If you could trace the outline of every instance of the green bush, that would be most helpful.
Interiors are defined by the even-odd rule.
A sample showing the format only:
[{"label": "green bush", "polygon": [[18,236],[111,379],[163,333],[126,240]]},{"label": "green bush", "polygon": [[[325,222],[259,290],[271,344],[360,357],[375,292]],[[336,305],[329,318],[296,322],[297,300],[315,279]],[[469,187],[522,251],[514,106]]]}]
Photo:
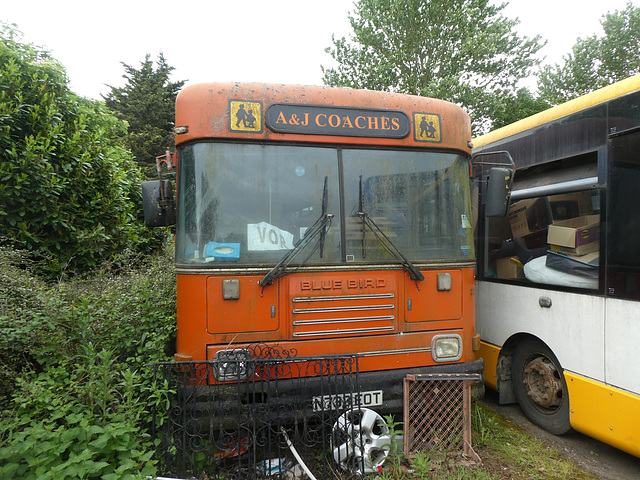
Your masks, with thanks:
[{"label": "green bush", "polygon": [[[97,478],[133,478],[155,474],[154,445],[148,434],[152,408],[166,409],[166,386],[154,383],[151,362],[169,360],[175,331],[175,277],[172,264],[173,252],[168,248],[160,254],[142,258],[133,254],[121,256],[116,270],[105,268],[52,285],[43,282],[31,273],[39,268],[29,253],[0,247],[0,303],[0,365],[4,411],[0,423],[0,478],[28,479]],[[136,268],[122,269],[125,263],[133,264]]]},{"label": "green bush", "polygon": [[70,373],[66,367],[50,368],[45,372],[24,380],[15,397],[16,413],[3,425],[6,437],[4,448],[0,449],[0,477],[18,479],[36,478],[41,479],[83,478],[123,479],[155,474],[155,462],[152,458],[153,446],[149,436],[139,425],[145,418],[147,401],[162,397],[163,391],[154,385],[147,386],[139,373],[128,370],[122,371],[107,350],[98,351],[89,344],[84,355],[80,356],[82,364],[76,364]]},{"label": "green bush", "polygon": [[[133,368],[141,368],[151,362],[165,360],[172,352],[172,338],[175,332],[176,291],[172,249],[167,248],[162,254],[146,257],[139,254],[122,255],[118,260],[119,265],[113,268],[104,268],[81,277],[70,279],[56,287],[58,296],[73,310],[59,309],[63,316],[72,315],[72,323],[76,324],[77,343],[82,346],[92,342],[98,348],[111,350],[118,361],[125,363]],[[132,264],[135,268],[123,269],[123,264]],[[66,317],[62,322],[67,323]]]},{"label": "green bush", "polygon": [[45,51],[16,41],[16,30],[0,23],[0,200],[0,235],[12,239],[19,247],[42,254],[49,262],[43,266],[53,277],[64,271],[83,272],[112,260],[124,249],[147,252],[161,245],[163,232],[148,230],[142,223],[140,183],[143,179],[130,151],[123,146],[123,139],[127,131],[126,124],[108,112],[103,103],[80,97],[68,90],[65,69]]},{"label": "green bush", "polygon": [[69,355],[69,343],[70,326],[63,323],[58,323],[66,307],[59,299],[51,287],[33,273],[40,268],[34,259],[32,252],[19,251],[4,245],[0,245],[0,407],[6,406],[9,393],[13,391],[16,378],[24,371],[37,370],[41,368],[41,363],[50,361],[52,357]]},{"label": "green bush", "polygon": [[167,231],[146,229],[141,220],[141,174],[121,141],[127,126],[109,113],[102,103],[79,97],[68,91],[65,70],[43,50],[17,42],[14,28],[0,25],[0,277],[0,478],[27,479],[104,478],[137,478],[155,474],[154,445],[148,433],[152,408],[166,409],[166,387],[153,382],[152,362],[169,360],[175,332],[175,280],[171,249],[161,250]]}]

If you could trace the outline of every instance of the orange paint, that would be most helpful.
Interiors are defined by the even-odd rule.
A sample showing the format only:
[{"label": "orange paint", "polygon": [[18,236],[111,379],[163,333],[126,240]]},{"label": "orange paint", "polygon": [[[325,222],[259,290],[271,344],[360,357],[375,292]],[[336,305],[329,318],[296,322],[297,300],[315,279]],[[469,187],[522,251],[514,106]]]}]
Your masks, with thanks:
[{"label": "orange paint", "polygon": [[[364,354],[360,365],[361,371],[435,365],[428,348],[434,335],[454,332],[462,337],[465,348],[460,363],[474,360],[471,347],[474,330],[473,285],[474,281],[473,268],[453,270],[424,270],[425,281],[415,284],[403,270],[389,271],[311,273],[293,273],[279,279],[272,285],[262,288],[257,283],[261,276],[186,274],[178,274],[178,352],[198,360],[211,360],[216,350],[253,343],[272,342],[286,348],[297,348],[299,356],[350,354]],[[238,279],[240,286],[240,299],[223,300],[221,283],[225,279]],[[435,280],[439,272],[451,273],[453,279],[451,291],[438,292]]]},{"label": "orange paint", "polygon": [[[254,83],[205,83],[186,87],[179,94],[176,102],[176,127],[188,126],[188,133],[180,135],[175,139],[177,144],[204,138],[259,139],[274,141],[297,141],[317,143],[335,143],[369,145],[391,145],[401,147],[419,146],[424,148],[429,146],[428,138],[416,141],[416,134],[420,134],[420,128],[414,128],[412,114],[423,115],[438,115],[441,120],[441,131],[432,139],[431,146],[444,149],[454,149],[470,153],[469,143],[471,138],[469,117],[461,108],[451,103],[440,100],[414,96],[389,93],[316,86],[283,85]],[[255,122],[256,127],[261,126],[261,131],[253,132],[242,129],[235,131],[230,129],[229,101],[261,102],[265,112],[270,105],[284,103],[298,105],[352,107],[406,112],[411,121],[409,134],[401,139],[385,138],[298,134],[274,132]],[[353,126],[353,131],[364,130],[370,127],[392,130],[398,128],[392,118],[364,114],[349,120]],[[326,115],[313,120],[320,125],[329,125],[330,114],[322,113],[308,118],[314,119],[319,115]],[[344,126],[347,116],[332,118],[334,126],[340,120]],[[298,114],[298,123],[304,123],[304,114]]]},{"label": "orange paint", "polygon": [[[288,274],[263,287],[258,283],[274,264],[218,263],[197,263],[204,257],[191,254],[192,264],[178,265],[177,285],[178,331],[176,359],[212,360],[216,351],[262,343],[295,350],[298,356],[319,356],[360,353],[360,372],[426,367],[446,364],[434,360],[430,345],[435,335],[451,335],[462,340],[462,356],[453,362],[462,365],[475,360],[472,344],[474,329],[474,258],[470,252],[436,260],[415,262],[425,278],[416,282],[395,260],[372,263],[367,256],[355,261],[343,245],[339,263],[315,263]],[[187,130],[176,137],[178,152],[195,142],[232,141],[274,145],[283,142],[311,145],[348,145],[432,153],[416,172],[395,171],[390,160],[388,178],[405,175],[416,193],[407,196],[414,218],[407,218],[407,227],[418,235],[444,242],[466,235],[460,213],[448,216],[430,209],[426,195],[432,192],[416,179],[430,177],[438,160],[435,154],[446,153],[463,161],[470,156],[470,123],[468,115],[456,105],[435,99],[389,93],[320,87],[247,83],[219,83],[188,86],[178,96],[176,106],[176,126]],[[342,244],[356,250],[364,239],[361,223],[344,212],[335,211]],[[231,240],[221,235],[220,242],[230,242],[244,253],[249,249],[239,233]],[[454,203],[469,193],[466,183],[447,195],[456,196]],[[223,294],[224,285],[233,285],[233,295]],[[215,152],[206,168],[215,171]],[[370,231],[366,242],[377,242]],[[439,230],[435,220],[448,224]],[[426,242],[423,249],[440,247]],[[216,210],[210,196],[207,207]],[[389,231],[395,224],[381,224]],[[200,234],[192,225],[189,233]],[[439,286],[439,273],[446,281]],[[179,204],[178,229],[181,224]]]}]

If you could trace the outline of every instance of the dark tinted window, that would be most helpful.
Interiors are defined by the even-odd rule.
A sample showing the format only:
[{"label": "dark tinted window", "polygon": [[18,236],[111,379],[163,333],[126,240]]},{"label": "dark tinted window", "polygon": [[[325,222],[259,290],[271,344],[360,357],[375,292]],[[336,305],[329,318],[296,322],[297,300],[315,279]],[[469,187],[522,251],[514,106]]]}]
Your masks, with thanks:
[{"label": "dark tinted window", "polygon": [[608,214],[609,232],[607,245],[609,264],[608,284],[609,294],[618,297],[640,299],[640,134],[640,130],[629,134],[612,138],[611,143],[611,155],[612,161],[609,182],[609,197]]}]

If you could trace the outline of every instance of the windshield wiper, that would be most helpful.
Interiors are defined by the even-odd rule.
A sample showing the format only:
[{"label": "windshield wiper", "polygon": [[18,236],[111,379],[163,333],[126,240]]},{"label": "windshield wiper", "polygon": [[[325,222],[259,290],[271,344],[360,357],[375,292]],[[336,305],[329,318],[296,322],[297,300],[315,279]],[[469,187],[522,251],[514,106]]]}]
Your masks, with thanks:
[{"label": "windshield wiper", "polygon": [[361,218],[363,226],[366,225],[374,234],[376,238],[388,252],[398,259],[405,269],[410,275],[410,279],[420,281],[424,280],[424,276],[401,252],[391,241],[371,218],[367,213],[361,211],[356,214]]},{"label": "windshield wiper", "polygon": [[258,283],[262,286],[271,285],[276,279],[285,274],[285,269],[306,246],[319,234],[321,240],[300,265],[304,264],[315,252],[319,247],[321,259],[324,255],[324,247],[326,232],[330,226],[330,223],[335,214],[327,214],[328,198],[328,176],[325,176],[324,181],[323,192],[321,204],[321,215],[296,244],[278,263],[274,268],[265,275]]},{"label": "windshield wiper", "polygon": [[[315,237],[321,234],[321,242],[324,240],[324,235],[330,226],[331,221],[335,215],[333,214],[323,213],[309,229],[305,233],[305,234],[294,246],[257,284],[264,286],[270,285],[278,278],[285,275],[287,266],[291,263],[306,246],[310,244]],[[310,258],[320,245],[319,242],[312,251],[301,264],[302,265]]]},{"label": "windshield wiper", "polygon": [[[328,199],[328,176],[325,176],[324,181],[323,193],[321,209],[321,214],[322,216],[326,215],[327,211]],[[320,258],[323,258],[324,254],[324,246],[325,242],[326,230],[323,229],[320,234]]]},{"label": "windshield wiper", "polygon": [[389,253],[399,260],[405,270],[410,274],[410,278],[415,281],[423,281],[425,276],[410,262],[384,233],[364,210],[363,206],[364,202],[362,176],[360,176],[359,189],[359,211],[356,215],[360,217],[362,224],[362,255],[364,259],[366,255],[366,247],[365,243],[366,237],[366,226],[371,230],[376,238]]},{"label": "windshield wiper", "polygon": [[[363,178],[361,174],[359,177],[359,191],[358,216],[362,212],[364,212],[364,208],[363,183]],[[364,221],[362,221],[361,230],[362,228],[361,249],[361,254],[363,259],[366,258],[366,226]]]}]

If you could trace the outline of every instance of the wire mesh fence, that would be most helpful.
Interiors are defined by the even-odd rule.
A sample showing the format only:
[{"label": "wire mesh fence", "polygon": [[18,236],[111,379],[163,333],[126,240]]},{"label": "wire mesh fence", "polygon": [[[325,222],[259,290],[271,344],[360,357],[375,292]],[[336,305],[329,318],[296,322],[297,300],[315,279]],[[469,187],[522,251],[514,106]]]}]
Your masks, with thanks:
[{"label": "wire mesh fence", "polygon": [[471,447],[471,385],[481,379],[479,375],[469,374],[425,374],[421,375],[407,375],[404,380],[404,423],[405,427],[404,454],[411,455],[420,450],[458,451],[476,460],[480,460]]},{"label": "wire mesh fence", "polygon": [[452,374],[407,375],[404,379],[403,438],[398,439],[386,419],[365,405],[379,404],[375,396],[382,400],[383,391],[361,391],[357,355],[310,357],[297,357],[295,351],[263,345],[218,352],[212,361],[155,363],[156,380],[165,382],[170,392],[167,408],[155,410],[152,433],[157,442],[159,467],[163,474],[179,478],[220,479],[325,479],[338,478],[342,480],[377,472],[392,452],[411,456],[421,450],[457,451],[473,459],[480,460],[472,449],[470,419],[471,385],[480,379],[479,375]]}]

